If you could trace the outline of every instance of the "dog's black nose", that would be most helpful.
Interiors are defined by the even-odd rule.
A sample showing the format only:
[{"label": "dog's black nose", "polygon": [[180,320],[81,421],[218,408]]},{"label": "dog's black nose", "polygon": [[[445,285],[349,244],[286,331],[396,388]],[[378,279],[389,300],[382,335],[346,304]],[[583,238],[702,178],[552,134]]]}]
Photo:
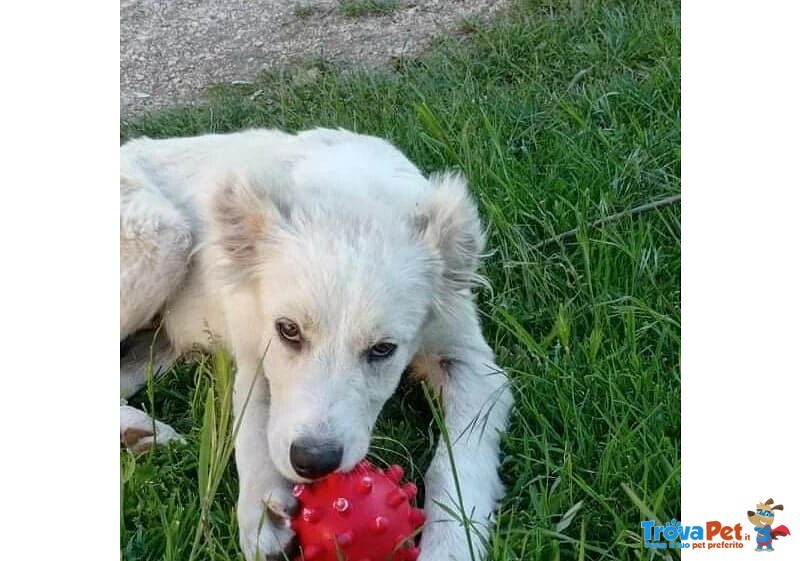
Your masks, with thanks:
[{"label": "dog's black nose", "polygon": [[311,479],[318,479],[332,472],[338,468],[341,462],[343,454],[343,447],[338,443],[333,441],[319,440],[311,438],[300,438],[292,443],[290,447],[290,463],[297,474],[304,478]]}]

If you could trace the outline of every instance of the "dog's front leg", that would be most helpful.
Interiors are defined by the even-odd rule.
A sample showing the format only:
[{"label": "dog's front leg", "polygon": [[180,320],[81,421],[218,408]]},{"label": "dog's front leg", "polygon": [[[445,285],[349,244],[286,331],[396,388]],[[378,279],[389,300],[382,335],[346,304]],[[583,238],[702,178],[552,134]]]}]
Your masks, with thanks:
[{"label": "dog's front leg", "polygon": [[468,320],[448,325],[443,322],[434,330],[438,332],[432,339],[433,346],[422,350],[420,374],[425,375],[443,414],[445,430],[425,478],[427,523],[422,535],[420,561],[463,561],[482,558],[486,550],[493,511],[505,492],[498,474],[500,433],[504,430],[513,399],[504,372],[494,364],[494,355],[482,336],[477,318],[473,312]]},{"label": "dog's front leg", "polygon": [[241,547],[247,561],[263,561],[267,559],[284,559],[284,552],[292,541],[293,533],[289,526],[289,517],[296,503],[291,493],[291,483],[281,476],[270,457],[267,436],[269,416],[269,390],[267,382],[256,362],[248,365],[247,361],[238,365],[234,389],[234,410],[238,427],[235,442],[235,454],[239,480],[239,496],[237,510]]}]

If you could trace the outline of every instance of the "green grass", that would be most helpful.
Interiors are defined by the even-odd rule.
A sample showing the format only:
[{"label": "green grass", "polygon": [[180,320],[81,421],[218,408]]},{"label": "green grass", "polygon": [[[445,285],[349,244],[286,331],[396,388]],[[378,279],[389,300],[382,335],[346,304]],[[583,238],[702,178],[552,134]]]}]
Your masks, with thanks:
[{"label": "green grass", "polygon": [[354,18],[389,14],[393,12],[398,8],[399,4],[398,0],[340,0],[338,3],[337,11],[344,16]]},{"label": "green grass", "polygon": [[297,17],[303,19],[307,18],[311,16],[315,13],[315,6],[310,3],[301,3],[299,2],[294,5],[293,14]]},{"label": "green grass", "polygon": [[[677,1],[523,2],[495,23],[475,25],[468,37],[442,39],[421,59],[401,60],[393,73],[343,73],[318,61],[314,82],[297,81],[289,70],[269,74],[254,86],[214,87],[214,102],[206,108],[176,108],[122,126],[123,139],[143,134],[160,137],[265,126],[295,130],[316,126],[340,126],[389,138],[426,171],[455,167],[466,173],[488,225],[491,254],[483,269],[494,289],[479,296],[486,336],[512,379],[517,404],[504,443],[502,475],[508,489],[491,543],[492,560],[641,559],[654,557],[641,543],[640,520],[680,518],[680,209],[676,205],[622,218],[592,229],[593,221],[680,193],[680,9]],[[121,548],[125,560],[238,560],[235,513],[236,479],[232,462],[225,462],[222,394],[216,370],[205,364],[182,364],[156,384],[152,405],[146,391],[133,399],[189,436],[189,446],[165,448],[135,461],[121,451],[122,481]],[[434,423],[422,391],[404,382],[382,415],[372,449],[377,458],[405,463],[419,483],[433,448]],[[574,228],[576,235],[550,244],[546,241]]]}]

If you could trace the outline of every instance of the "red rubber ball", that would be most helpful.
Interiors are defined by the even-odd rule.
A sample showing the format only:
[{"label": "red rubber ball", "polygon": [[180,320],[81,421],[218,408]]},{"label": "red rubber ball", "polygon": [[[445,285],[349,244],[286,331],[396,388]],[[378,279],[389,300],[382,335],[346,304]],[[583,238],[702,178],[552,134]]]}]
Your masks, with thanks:
[{"label": "red rubber ball", "polygon": [[301,551],[295,561],[415,561],[419,554],[414,539],[425,519],[425,513],[411,504],[418,491],[414,483],[401,483],[404,474],[401,466],[393,465],[384,471],[363,460],[350,473],[335,473],[313,483],[295,485],[293,493],[299,504],[299,509],[291,524],[297,536]]}]

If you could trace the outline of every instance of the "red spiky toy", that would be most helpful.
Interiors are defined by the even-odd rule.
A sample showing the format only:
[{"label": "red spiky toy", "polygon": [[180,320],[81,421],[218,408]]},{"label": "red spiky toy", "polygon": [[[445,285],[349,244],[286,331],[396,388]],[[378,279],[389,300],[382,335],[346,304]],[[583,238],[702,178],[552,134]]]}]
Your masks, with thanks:
[{"label": "red spiky toy", "polygon": [[399,485],[404,473],[402,467],[393,465],[383,471],[363,460],[350,473],[334,473],[312,484],[295,484],[294,495],[299,503],[298,513],[291,522],[302,551],[295,561],[416,561],[420,551],[414,544],[414,537],[426,518],[424,511],[413,507],[410,502],[417,494],[417,486],[411,482]]}]

